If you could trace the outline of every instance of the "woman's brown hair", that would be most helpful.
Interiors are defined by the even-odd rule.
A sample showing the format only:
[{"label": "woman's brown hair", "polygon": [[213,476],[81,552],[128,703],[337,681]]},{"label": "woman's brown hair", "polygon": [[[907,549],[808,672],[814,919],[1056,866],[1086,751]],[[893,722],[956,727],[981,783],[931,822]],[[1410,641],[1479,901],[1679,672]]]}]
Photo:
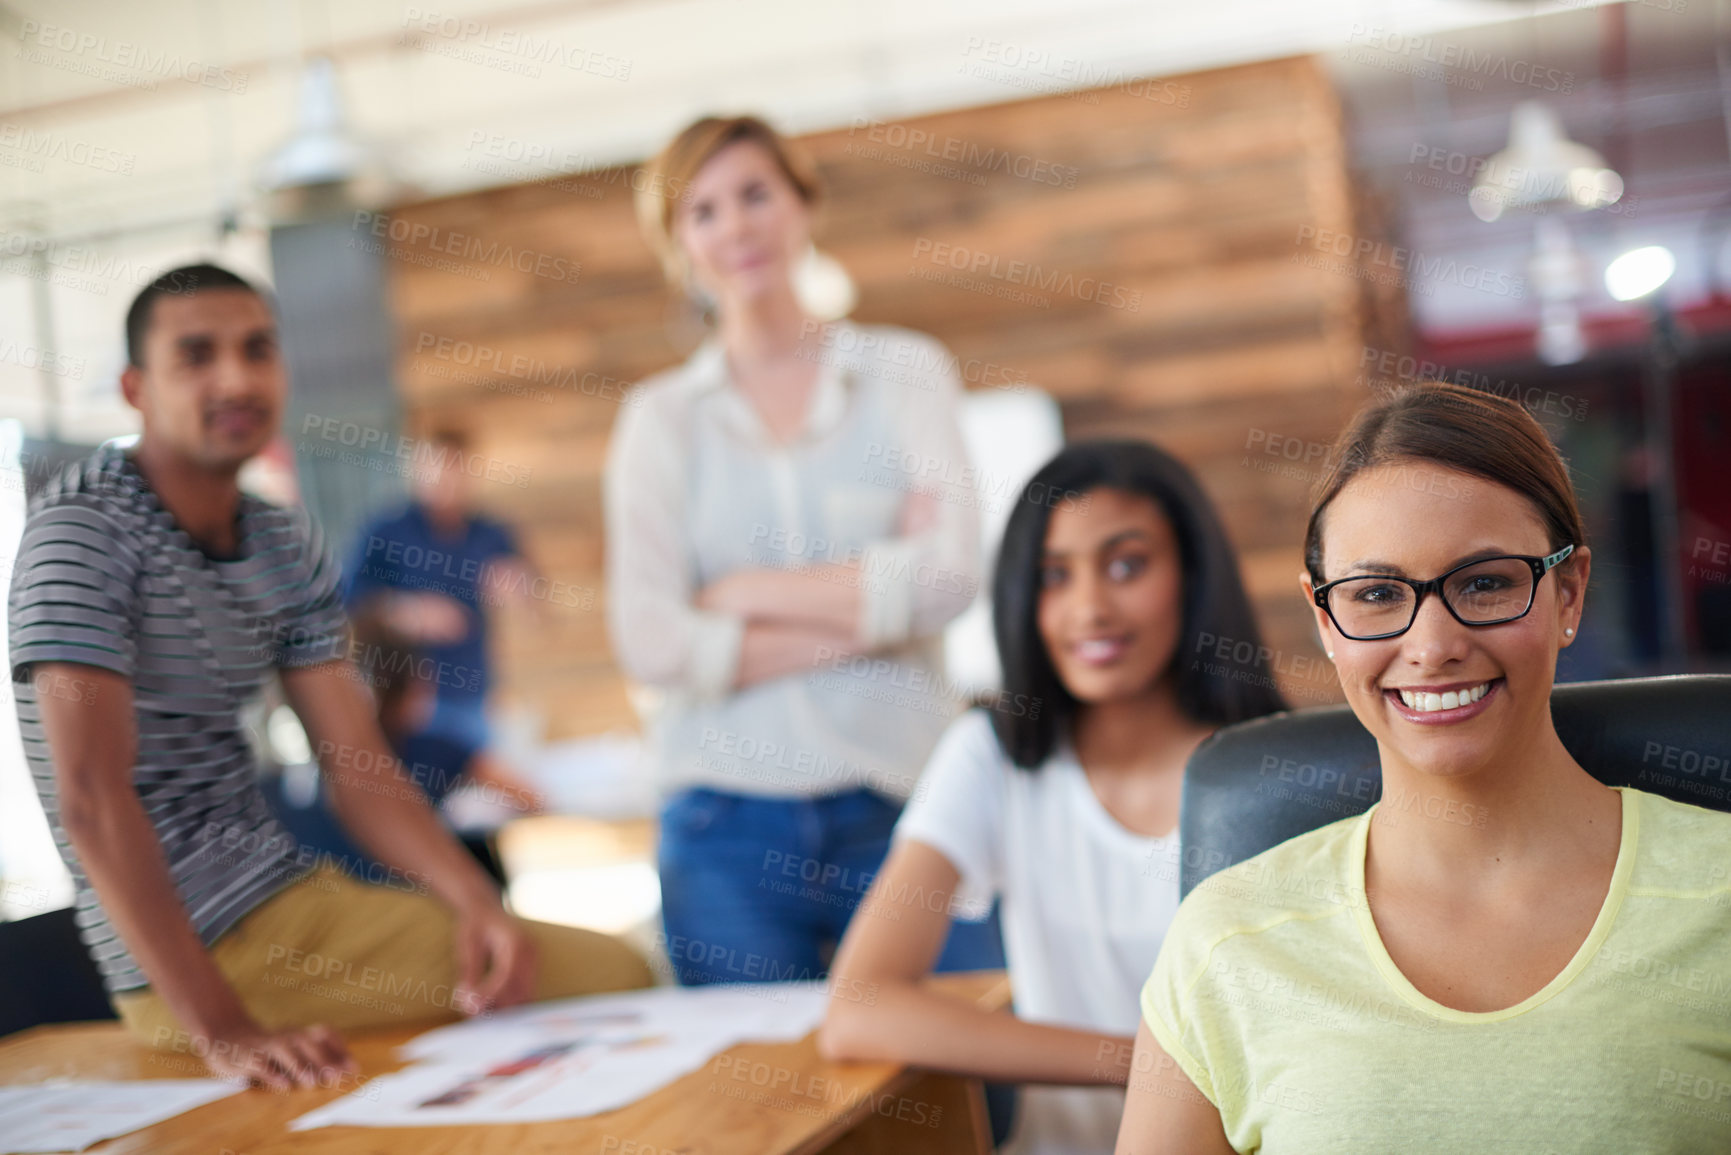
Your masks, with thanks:
[{"label": "woman's brown hair", "polygon": [[1510,399],[1449,383],[1423,382],[1403,387],[1364,406],[1335,443],[1328,471],[1318,484],[1305,538],[1304,560],[1313,583],[1323,584],[1321,536],[1326,508],[1359,472],[1401,460],[1429,462],[1498,483],[1528,498],[1547,530],[1550,550],[1585,544],[1585,531],[1566,465],[1535,418],[1523,407]]},{"label": "woman's brown hair", "polygon": [[678,203],[688,198],[690,186],[703,166],[723,148],[744,140],[763,147],[808,209],[821,200],[821,186],[811,162],[763,120],[755,116],[709,117],[698,119],[675,136],[645,168],[645,178],[637,190],[635,203],[640,227],[671,280],[682,284],[685,278],[683,256],[672,232]]}]

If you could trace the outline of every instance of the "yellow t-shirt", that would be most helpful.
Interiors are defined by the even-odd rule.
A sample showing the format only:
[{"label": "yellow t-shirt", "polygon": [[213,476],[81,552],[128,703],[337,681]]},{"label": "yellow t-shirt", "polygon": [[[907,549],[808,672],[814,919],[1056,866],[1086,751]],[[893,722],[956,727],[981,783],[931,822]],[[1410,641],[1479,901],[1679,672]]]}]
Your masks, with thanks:
[{"label": "yellow t-shirt", "polygon": [[1302,835],[1208,879],[1185,898],[1141,997],[1143,1015],[1156,1039],[1221,1113],[1226,1135],[1238,1152],[1330,1154],[1410,1151],[1523,1155],[1551,1152],[1676,1153],[1731,1152],[1731,816],[1622,788],[1622,838],[1606,901],[1579,952],[1549,984],[1516,1006],[1484,1014],[1447,1008],[1418,992],[1388,957],[1363,896],[1363,868],[1371,811]]}]

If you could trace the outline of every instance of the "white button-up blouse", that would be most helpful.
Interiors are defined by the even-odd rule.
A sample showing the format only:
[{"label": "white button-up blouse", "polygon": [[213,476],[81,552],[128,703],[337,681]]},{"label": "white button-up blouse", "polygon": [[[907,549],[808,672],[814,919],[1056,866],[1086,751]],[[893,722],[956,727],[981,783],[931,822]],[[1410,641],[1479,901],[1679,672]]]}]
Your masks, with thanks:
[{"label": "white button-up blouse", "polygon": [[[903,329],[842,323],[823,330],[819,376],[804,426],[788,443],[773,441],[751,404],[731,386],[724,351],[713,337],[681,365],[646,380],[622,408],[611,440],[604,478],[608,626],[617,659],[629,678],[662,691],[648,721],[648,748],[663,792],[696,785],[755,795],[810,796],[863,787],[906,798],[944,726],[965,704],[963,693],[942,676],[940,630],[969,604],[980,586],[978,484],[957,424],[961,383],[954,356],[930,336]],[[829,656],[815,667],[733,690],[745,619],[695,606],[700,588],[740,568],[804,568],[854,561],[860,564],[861,632],[870,654]]]}]

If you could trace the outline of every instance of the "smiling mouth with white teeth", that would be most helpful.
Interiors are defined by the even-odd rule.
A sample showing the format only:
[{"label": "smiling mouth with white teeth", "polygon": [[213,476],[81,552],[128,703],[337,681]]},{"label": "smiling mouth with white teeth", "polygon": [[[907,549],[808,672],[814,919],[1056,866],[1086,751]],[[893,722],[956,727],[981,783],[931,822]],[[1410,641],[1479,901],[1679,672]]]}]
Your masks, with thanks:
[{"label": "smiling mouth with white teeth", "polygon": [[1421,713],[1428,713],[1454,709],[1480,701],[1493,685],[1493,680],[1457,690],[1440,693],[1399,689],[1395,691],[1408,709]]},{"label": "smiling mouth with white teeth", "polygon": [[1088,638],[1072,644],[1072,651],[1079,660],[1086,664],[1095,666],[1113,664],[1127,651],[1130,639],[1129,634]]}]

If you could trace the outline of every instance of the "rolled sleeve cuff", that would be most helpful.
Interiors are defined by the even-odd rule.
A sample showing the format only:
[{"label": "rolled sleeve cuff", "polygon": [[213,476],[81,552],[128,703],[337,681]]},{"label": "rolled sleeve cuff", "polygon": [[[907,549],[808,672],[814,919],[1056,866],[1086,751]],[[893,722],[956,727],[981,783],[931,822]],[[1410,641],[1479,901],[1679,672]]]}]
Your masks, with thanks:
[{"label": "rolled sleeve cuff", "polygon": [[913,574],[917,547],[911,543],[880,542],[866,548],[861,563],[859,636],[866,649],[876,649],[897,645],[909,639],[912,627],[913,601]]},{"label": "rolled sleeve cuff", "polygon": [[282,646],[276,653],[275,666],[287,669],[300,669],[342,660],[350,657],[347,630],[322,637],[315,641]]},{"label": "rolled sleeve cuff", "polygon": [[691,690],[700,701],[715,701],[721,699],[731,691],[737,672],[745,624],[744,617],[704,611],[696,614],[691,634],[688,671]]},{"label": "rolled sleeve cuff", "polygon": [[33,667],[38,664],[65,663],[91,666],[129,678],[133,676],[134,660],[132,653],[118,650],[100,641],[84,642],[68,639],[49,641],[37,641],[14,646],[10,655],[11,681],[19,683],[31,680]]}]

